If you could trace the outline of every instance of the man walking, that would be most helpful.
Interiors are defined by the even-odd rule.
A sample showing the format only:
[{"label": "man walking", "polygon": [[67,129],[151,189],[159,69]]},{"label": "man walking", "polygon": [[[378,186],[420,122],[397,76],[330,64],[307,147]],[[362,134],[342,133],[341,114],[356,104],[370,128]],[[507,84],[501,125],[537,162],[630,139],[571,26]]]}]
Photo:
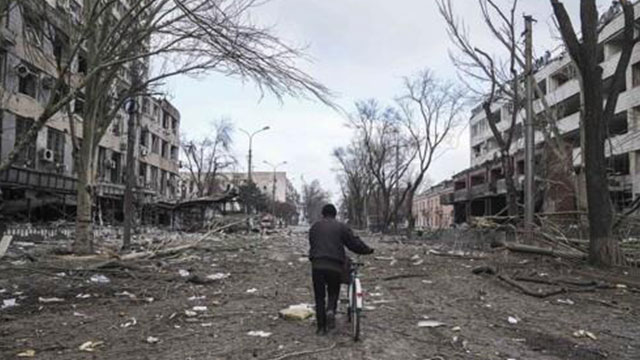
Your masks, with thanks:
[{"label": "man walking", "polygon": [[[317,333],[321,335],[326,334],[327,330],[335,327],[335,315],[340,289],[342,275],[347,259],[344,247],[358,254],[371,254],[374,250],[368,246],[356,236],[348,226],[336,220],[337,210],[332,204],[327,204],[322,209],[323,218],[314,224],[309,231],[309,238],[310,246],[309,257],[312,263],[312,276],[316,307],[317,327]],[[328,301],[324,300],[328,292]]]}]

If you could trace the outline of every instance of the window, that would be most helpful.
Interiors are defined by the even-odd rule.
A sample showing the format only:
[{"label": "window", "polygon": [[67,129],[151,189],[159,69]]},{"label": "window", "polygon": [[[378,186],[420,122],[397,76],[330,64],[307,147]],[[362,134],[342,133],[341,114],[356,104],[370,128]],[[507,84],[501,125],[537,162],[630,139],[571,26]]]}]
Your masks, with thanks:
[{"label": "window", "polygon": [[35,99],[37,95],[37,89],[38,79],[36,75],[33,70],[25,65],[21,65],[18,70],[19,72],[19,93],[27,95]]},{"label": "window", "polygon": [[112,152],[112,153],[110,165],[111,165],[111,182],[115,184],[118,184],[122,182],[121,170],[122,158],[121,154],[117,152]]},{"label": "window", "polygon": [[3,86],[5,81],[6,67],[6,60],[7,56],[6,51],[2,50],[0,50],[0,86]]},{"label": "window", "polygon": [[175,135],[178,131],[179,123],[177,119],[173,118],[172,119],[172,126],[171,128]]},{"label": "window", "polygon": [[640,61],[639,61],[632,66],[632,87],[635,87],[633,88],[640,86]]},{"label": "window", "polygon": [[156,189],[158,184],[158,168],[150,165],[151,173],[151,187],[154,189]]},{"label": "window", "polygon": [[143,128],[140,133],[140,146],[148,147],[148,142],[149,132],[146,128]]},{"label": "window", "polygon": [[167,173],[165,170],[161,170],[160,185],[160,191],[163,195],[164,194],[166,190],[167,180]]},{"label": "window", "polygon": [[139,162],[139,169],[138,173],[139,181],[139,186],[144,186],[146,185],[147,165],[147,164],[143,162]]},{"label": "window", "polygon": [[171,149],[171,159],[177,161],[179,156],[179,150],[177,146],[172,146]]},{"label": "window", "polygon": [[167,153],[168,143],[166,141],[162,140],[161,139],[162,144],[161,149],[161,157],[163,158],[167,158]]},{"label": "window", "polygon": [[64,164],[64,151],[65,135],[62,131],[49,127],[47,129],[47,149],[52,150],[54,155],[54,163],[60,164]]},{"label": "window", "polygon": [[159,154],[160,152],[160,139],[155,135],[153,134],[151,135],[152,139],[152,153]]},{"label": "window", "polygon": [[85,99],[84,94],[78,94],[75,100],[74,105],[74,113],[79,115],[83,115],[84,113],[84,109]]},{"label": "window", "polygon": [[170,115],[166,112],[163,113],[162,125],[164,129],[168,129],[169,128],[170,120]]},{"label": "window", "polygon": [[[36,142],[34,138],[28,145],[26,149],[18,154],[16,159],[15,164],[26,167],[31,168],[35,168],[36,148]],[[15,134],[16,144],[21,140],[26,137],[29,131],[34,124],[34,120],[29,118],[24,118],[17,115],[16,120]]]},{"label": "window", "polygon": [[85,55],[81,53],[78,57],[78,73],[81,74],[86,74],[87,70],[87,64],[86,57]]}]

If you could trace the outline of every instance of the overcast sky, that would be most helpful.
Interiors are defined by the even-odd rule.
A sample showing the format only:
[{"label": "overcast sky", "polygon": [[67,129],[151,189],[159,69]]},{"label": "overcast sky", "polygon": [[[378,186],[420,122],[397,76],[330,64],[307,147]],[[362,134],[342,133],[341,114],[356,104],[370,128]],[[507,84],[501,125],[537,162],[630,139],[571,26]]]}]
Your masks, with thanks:
[{"label": "overcast sky", "polygon": [[[401,90],[401,78],[429,67],[440,77],[456,79],[455,69],[450,63],[447,51],[451,46],[434,0],[273,0],[253,13],[254,21],[274,26],[274,32],[290,44],[304,46],[311,60],[299,62],[301,67],[337,94],[336,102],[351,111],[354,102],[361,99],[375,98],[384,103],[390,103]],[[339,190],[333,170],[336,166],[330,155],[333,148],[348,144],[351,134],[344,126],[346,119],[330,108],[311,101],[288,99],[282,104],[269,95],[263,98],[253,84],[217,75],[195,80],[185,77],[175,78],[167,85],[170,98],[182,114],[181,130],[188,136],[197,137],[210,130],[211,121],[223,117],[230,118],[237,127],[252,131],[269,124],[272,129],[254,137],[254,171],[269,170],[263,161],[278,162],[287,161],[288,165],[282,167],[296,186],[300,187],[302,175],[307,183],[316,178],[338,199]],[[451,149],[435,162],[429,172],[429,177],[435,181],[443,180],[469,166],[469,145],[468,128],[459,128],[451,144]],[[538,52],[559,46],[554,35],[551,6],[545,0],[522,0],[519,13],[531,13],[537,20],[534,29],[534,42]],[[486,50],[495,46],[480,20],[476,0],[456,0],[454,7],[466,22],[475,42]],[[248,141],[247,136],[236,130],[234,148],[240,162],[239,171],[246,171]],[[578,0],[566,0],[567,6],[577,23]],[[602,1],[598,2],[604,10],[610,1]]]}]

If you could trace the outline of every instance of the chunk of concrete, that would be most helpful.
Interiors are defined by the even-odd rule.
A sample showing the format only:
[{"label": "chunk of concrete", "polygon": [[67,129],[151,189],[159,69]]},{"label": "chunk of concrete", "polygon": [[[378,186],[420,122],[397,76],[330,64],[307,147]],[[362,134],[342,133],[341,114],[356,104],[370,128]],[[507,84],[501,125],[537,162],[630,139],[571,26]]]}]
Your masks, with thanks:
[{"label": "chunk of concrete", "polygon": [[307,304],[300,304],[298,305],[292,305],[287,308],[280,311],[279,314],[282,318],[289,320],[304,320],[309,318],[313,316],[315,312],[311,306]]}]

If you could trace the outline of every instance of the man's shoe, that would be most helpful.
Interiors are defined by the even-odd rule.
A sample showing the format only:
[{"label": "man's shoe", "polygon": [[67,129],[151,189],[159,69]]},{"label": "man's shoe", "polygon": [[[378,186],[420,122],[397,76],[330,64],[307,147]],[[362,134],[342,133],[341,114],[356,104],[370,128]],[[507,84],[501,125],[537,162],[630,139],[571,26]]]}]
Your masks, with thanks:
[{"label": "man's shoe", "polygon": [[327,328],[330,329],[335,329],[336,325],[335,317],[335,313],[332,311],[328,311],[327,314]]},{"label": "man's shoe", "polygon": [[327,329],[324,327],[318,327],[316,331],[316,335],[318,335],[322,336],[327,334]]}]

